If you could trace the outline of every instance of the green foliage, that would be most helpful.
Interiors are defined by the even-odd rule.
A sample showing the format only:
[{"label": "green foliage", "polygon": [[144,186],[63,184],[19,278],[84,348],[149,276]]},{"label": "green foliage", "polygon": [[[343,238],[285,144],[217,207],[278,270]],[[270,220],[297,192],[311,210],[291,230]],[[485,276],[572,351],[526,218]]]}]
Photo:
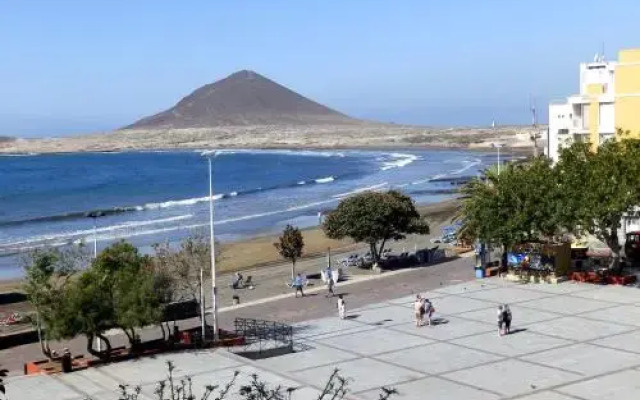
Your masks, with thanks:
[{"label": "green foliage", "polygon": [[[169,243],[155,244],[154,246],[155,255],[152,260],[154,268],[157,274],[169,277],[167,289],[173,301],[199,299],[200,293],[200,271],[202,268],[204,280],[210,277],[210,244],[207,237],[199,232],[195,232],[189,237],[182,241],[178,249],[173,249]],[[219,247],[216,242],[216,261],[220,253]]]},{"label": "green foliage", "polygon": [[[624,214],[634,212],[634,208],[640,204],[640,139],[609,140],[600,146],[597,152],[592,153],[586,144],[578,144],[563,150],[557,168],[563,190],[563,202],[565,207],[561,214],[562,223],[570,230],[579,233],[588,232],[595,235],[607,244],[617,256],[622,248],[618,242],[618,230]],[[626,133],[619,131],[618,135],[624,137]]]},{"label": "green foliage", "polygon": [[624,138],[623,140],[611,140],[599,147],[597,152],[592,152],[588,143],[577,143],[563,150],[557,165],[551,166],[548,161],[540,158],[521,165],[509,165],[498,175],[492,172],[487,173],[485,181],[473,180],[462,189],[464,196],[459,217],[464,223],[459,235],[470,240],[476,239],[508,245],[529,241],[545,240],[549,241],[562,234],[569,233],[578,236],[588,233],[595,235],[609,246],[615,255],[614,262],[619,258],[618,230],[624,214],[633,214],[636,206],[640,205],[640,140]]},{"label": "green foliage", "polygon": [[488,243],[500,243],[508,246],[517,243],[534,240],[550,239],[561,231],[556,215],[561,206],[559,194],[560,190],[555,172],[547,159],[537,158],[526,164],[510,164],[501,169],[500,175],[494,170],[486,172],[485,180],[473,180],[462,189],[463,198],[461,211],[458,219],[462,220],[463,225],[459,233],[460,237],[469,241],[479,239]]},{"label": "green foliage", "polygon": [[[97,356],[106,357],[111,343],[101,334],[108,329],[118,327],[124,331],[133,347],[136,342],[136,329],[161,322],[163,309],[162,305],[168,299],[167,276],[155,273],[148,257],[140,255],[137,249],[130,244],[122,241],[105,248],[87,269],[81,272],[71,269],[67,260],[74,258],[61,250],[50,250],[34,252],[31,256],[31,262],[26,271],[26,283],[25,288],[40,317],[39,319],[44,327],[47,339],[69,339],[79,335],[85,335],[88,340],[88,351]],[[106,343],[107,350],[101,353],[95,352],[92,346],[96,336]]]},{"label": "green foliage", "polygon": [[411,198],[398,191],[392,190],[385,193],[373,192],[364,192],[341,201],[337,208],[327,216],[323,225],[323,229],[328,238],[339,239],[350,237],[355,241],[369,244],[373,257],[378,260],[384,248],[385,243],[390,240],[400,240],[405,238],[407,234],[429,234],[429,225],[422,220]]},{"label": "green foliage", "polygon": [[43,353],[49,358],[51,352],[48,346],[48,340],[63,337],[68,337],[69,331],[74,329],[67,311],[68,307],[66,293],[70,284],[70,280],[79,269],[88,262],[89,256],[84,245],[61,248],[50,248],[38,249],[28,253],[22,260],[25,272],[25,278],[23,287],[29,301],[32,305],[36,312],[36,325]]},{"label": "green foliage", "polygon": [[295,265],[297,260],[301,257],[304,246],[304,240],[301,231],[296,227],[289,225],[287,225],[284,230],[277,243],[273,243],[282,257],[292,262],[292,279],[295,275]]}]

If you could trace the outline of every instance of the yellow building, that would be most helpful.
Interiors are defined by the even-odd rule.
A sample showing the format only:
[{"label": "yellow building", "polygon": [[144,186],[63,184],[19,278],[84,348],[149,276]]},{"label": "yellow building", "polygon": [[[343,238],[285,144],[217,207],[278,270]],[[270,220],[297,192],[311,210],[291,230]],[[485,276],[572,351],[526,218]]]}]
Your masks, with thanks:
[{"label": "yellow building", "polygon": [[579,94],[570,96],[560,102],[556,101],[549,104],[549,129],[546,153],[552,160],[557,161],[560,149],[576,142],[590,142],[594,151],[604,141],[615,138],[617,129],[630,132],[630,137],[640,138],[640,49],[628,49],[619,51],[618,61],[605,61],[603,56],[596,55],[593,62],[580,64],[580,87]]},{"label": "yellow building", "polygon": [[631,137],[640,138],[640,49],[620,50],[615,72],[615,126],[625,131],[630,131]]}]

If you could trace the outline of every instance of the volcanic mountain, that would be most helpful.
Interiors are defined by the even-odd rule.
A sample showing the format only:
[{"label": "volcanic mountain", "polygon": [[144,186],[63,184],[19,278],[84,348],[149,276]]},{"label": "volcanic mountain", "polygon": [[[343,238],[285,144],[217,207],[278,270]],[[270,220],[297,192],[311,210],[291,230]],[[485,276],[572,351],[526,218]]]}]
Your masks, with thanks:
[{"label": "volcanic mountain", "polygon": [[358,121],[307,98],[253,71],[242,70],[216,82],[201,87],[182,99],[170,109],[142,119],[122,129],[165,129],[200,128],[226,126],[281,125],[354,124]]}]

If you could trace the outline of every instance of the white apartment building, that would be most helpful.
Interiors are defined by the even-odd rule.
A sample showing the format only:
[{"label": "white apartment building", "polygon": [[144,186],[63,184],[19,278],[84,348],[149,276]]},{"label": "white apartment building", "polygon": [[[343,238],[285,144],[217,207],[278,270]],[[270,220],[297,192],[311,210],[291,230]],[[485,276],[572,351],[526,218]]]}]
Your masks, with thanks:
[{"label": "white apartment building", "polygon": [[545,154],[555,162],[559,157],[559,152],[561,148],[568,146],[575,142],[591,142],[596,147],[601,143],[614,137],[615,131],[615,74],[617,62],[611,61],[606,61],[601,57],[596,57],[596,61],[580,64],[580,79],[579,94],[572,95],[561,101],[552,101],[549,106],[549,112],[548,139]]}]

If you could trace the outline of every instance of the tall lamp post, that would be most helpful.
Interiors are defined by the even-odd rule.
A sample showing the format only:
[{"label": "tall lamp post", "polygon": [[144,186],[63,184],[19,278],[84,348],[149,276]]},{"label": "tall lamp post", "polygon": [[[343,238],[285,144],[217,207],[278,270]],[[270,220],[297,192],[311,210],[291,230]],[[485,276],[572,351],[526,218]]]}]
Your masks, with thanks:
[{"label": "tall lamp post", "polygon": [[213,171],[212,158],[218,155],[216,151],[208,151],[201,154],[206,157],[207,157],[208,161],[209,185],[209,200],[210,234],[211,271],[211,277],[212,291],[211,295],[212,303],[212,311],[213,319],[212,323],[213,331],[213,338],[214,342],[218,340],[218,312],[217,295],[216,278],[215,255],[214,224],[214,210],[213,187]]},{"label": "tall lamp post", "polygon": [[501,164],[500,157],[500,148],[504,147],[506,145],[499,143],[492,143],[491,146],[497,149],[497,153],[498,169],[498,176],[500,173]]},{"label": "tall lamp post", "polygon": [[[86,214],[87,216],[93,220],[93,260],[97,259],[97,218],[104,216],[104,213],[99,211],[94,211]],[[101,339],[98,337],[96,337],[97,351],[100,352],[102,351],[101,347]]]}]

